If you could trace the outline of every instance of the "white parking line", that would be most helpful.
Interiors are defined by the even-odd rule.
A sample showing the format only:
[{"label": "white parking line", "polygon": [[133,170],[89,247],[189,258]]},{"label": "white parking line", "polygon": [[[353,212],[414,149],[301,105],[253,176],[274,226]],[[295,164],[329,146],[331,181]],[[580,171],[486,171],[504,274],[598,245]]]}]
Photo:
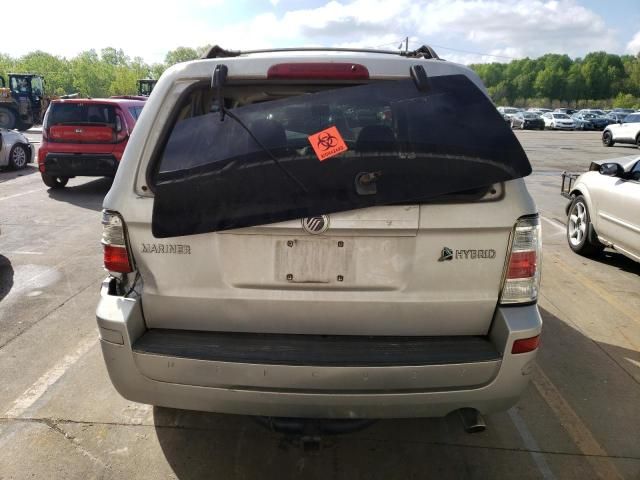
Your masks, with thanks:
[{"label": "white parking line", "polygon": [[566,226],[558,221],[554,219],[550,219],[543,216],[539,217],[546,222],[547,222],[547,224],[551,225],[556,228],[563,231],[564,232],[566,228]]},{"label": "white parking line", "polygon": [[540,448],[532,434],[526,425],[524,420],[515,407],[513,407],[507,412],[529,452],[543,479],[548,480],[553,480],[556,478],[552,472],[542,453],[540,453]]},{"label": "white parking line", "polygon": [[61,378],[71,366],[93,347],[97,344],[98,337],[96,335],[82,342],[72,354],[66,356],[46,372],[23,393],[19,398],[15,400],[10,408],[5,412],[4,416],[8,418],[15,418],[20,416],[45,394],[47,390]]},{"label": "white parking line", "polygon": [[0,197],[0,201],[6,200],[29,194],[43,191],[43,189],[41,187],[40,189],[32,190],[4,197]]}]

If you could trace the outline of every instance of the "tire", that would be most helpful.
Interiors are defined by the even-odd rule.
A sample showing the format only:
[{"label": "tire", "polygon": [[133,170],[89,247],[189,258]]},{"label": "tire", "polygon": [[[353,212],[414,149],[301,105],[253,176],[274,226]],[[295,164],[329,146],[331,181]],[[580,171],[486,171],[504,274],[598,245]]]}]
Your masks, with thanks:
[{"label": "tire", "polygon": [[613,140],[611,132],[605,130],[602,135],[602,142],[605,147],[610,147],[614,145],[615,143]]},{"label": "tire", "polygon": [[592,227],[591,226],[590,216],[586,201],[582,195],[578,195],[573,201],[569,209],[566,233],[568,243],[571,250],[580,255],[588,257],[597,255],[604,249],[604,245],[597,241],[593,242],[589,239],[589,233]]},{"label": "tire", "polygon": [[20,144],[14,145],[9,154],[9,167],[13,170],[17,170],[25,168],[30,159],[28,150],[24,145]]},{"label": "tire", "polygon": [[53,176],[43,173],[41,174],[44,184],[53,189],[57,189],[64,188],[68,182],[68,177],[59,177]]},{"label": "tire", "polygon": [[637,148],[639,148],[640,150],[640,133],[636,138],[636,143],[635,141]]},{"label": "tire", "polygon": [[9,109],[4,107],[0,107],[0,128],[11,129],[15,128],[16,124],[17,117],[13,111]]}]

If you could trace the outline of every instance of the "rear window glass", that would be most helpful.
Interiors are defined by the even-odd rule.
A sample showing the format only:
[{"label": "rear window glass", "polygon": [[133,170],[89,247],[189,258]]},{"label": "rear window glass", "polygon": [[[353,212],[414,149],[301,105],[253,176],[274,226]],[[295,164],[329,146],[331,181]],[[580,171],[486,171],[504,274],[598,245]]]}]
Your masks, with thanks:
[{"label": "rear window glass", "polygon": [[135,106],[137,107],[129,107],[129,111],[135,120],[139,120],[138,119],[142,111],[142,108],[144,107],[139,107]]},{"label": "rear window glass", "polygon": [[[207,87],[195,89],[178,108],[177,116],[150,175],[155,191],[153,231],[157,237],[193,234],[269,223],[377,205],[421,202],[446,194],[468,190],[527,175],[531,172],[530,164],[520,144],[488,98],[464,75],[431,77],[429,91],[419,91],[410,79],[338,88],[265,85],[226,87],[224,93],[226,107],[237,120],[228,115],[222,120],[214,91]],[[323,152],[338,152],[325,158]]]},{"label": "rear window glass", "polygon": [[116,110],[114,106],[105,104],[61,103],[57,104],[51,104],[51,109],[48,115],[48,126],[70,124],[68,125],[83,124],[108,124],[115,125]]}]

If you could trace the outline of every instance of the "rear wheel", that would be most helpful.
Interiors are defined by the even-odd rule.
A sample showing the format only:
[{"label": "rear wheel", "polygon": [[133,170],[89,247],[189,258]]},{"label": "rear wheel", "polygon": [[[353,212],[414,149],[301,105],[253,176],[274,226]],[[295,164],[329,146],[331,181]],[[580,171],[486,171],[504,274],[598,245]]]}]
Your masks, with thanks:
[{"label": "rear wheel", "polygon": [[53,189],[64,188],[68,182],[68,177],[59,177],[53,176],[43,173],[41,174],[44,184]]},{"label": "rear wheel", "polygon": [[25,168],[29,160],[29,153],[24,145],[16,144],[11,150],[9,156],[9,165],[11,169],[21,169]]},{"label": "rear wheel", "polygon": [[604,146],[609,147],[613,146],[615,142],[613,140],[612,135],[610,131],[604,131],[602,137],[602,142]]},{"label": "rear wheel", "polygon": [[579,195],[573,201],[569,210],[567,226],[567,238],[570,248],[575,252],[584,256],[592,256],[601,252],[605,247],[597,240],[593,242],[589,239],[589,234],[591,227],[590,216],[586,202],[583,196]]},{"label": "rear wheel", "polygon": [[15,128],[16,122],[16,116],[14,112],[8,108],[0,107],[0,128],[11,129]]}]

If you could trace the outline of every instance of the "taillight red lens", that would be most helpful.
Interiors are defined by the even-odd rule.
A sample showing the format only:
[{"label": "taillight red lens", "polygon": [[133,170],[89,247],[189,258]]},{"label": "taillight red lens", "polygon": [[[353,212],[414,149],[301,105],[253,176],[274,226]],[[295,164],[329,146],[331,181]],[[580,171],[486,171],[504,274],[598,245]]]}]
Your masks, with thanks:
[{"label": "taillight red lens", "polygon": [[525,251],[521,252],[513,252],[510,258],[507,275],[507,279],[516,279],[533,277],[536,273],[537,258],[536,251]]},{"label": "taillight red lens", "polygon": [[524,339],[520,339],[515,341],[512,348],[511,353],[513,354],[526,353],[535,350],[539,347],[540,340],[540,336],[538,334],[537,336]]},{"label": "taillight red lens", "polygon": [[267,79],[285,79],[316,80],[369,80],[369,72],[367,68],[361,64],[345,63],[326,63],[287,63],[277,64],[270,67],[267,73]]},{"label": "taillight red lens", "polygon": [[127,250],[126,247],[103,244],[104,262],[104,267],[109,271],[123,273],[129,273],[133,271],[130,264]]},{"label": "taillight red lens", "polygon": [[104,268],[111,272],[128,273],[133,271],[132,265],[126,245],[127,245],[124,219],[116,212],[103,210],[102,215],[102,220],[103,230],[101,242],[103,246],[104,260]]},{"label": "taillight red lens", "polygon": [[508,305],[530,303],[537,301],[540,281],[540,263],[542,255],[541,233],[538,215],[521,217],[516,224],[512,236],[511,249],[506,267],[506,271],[500,299],[501,305]]}]

